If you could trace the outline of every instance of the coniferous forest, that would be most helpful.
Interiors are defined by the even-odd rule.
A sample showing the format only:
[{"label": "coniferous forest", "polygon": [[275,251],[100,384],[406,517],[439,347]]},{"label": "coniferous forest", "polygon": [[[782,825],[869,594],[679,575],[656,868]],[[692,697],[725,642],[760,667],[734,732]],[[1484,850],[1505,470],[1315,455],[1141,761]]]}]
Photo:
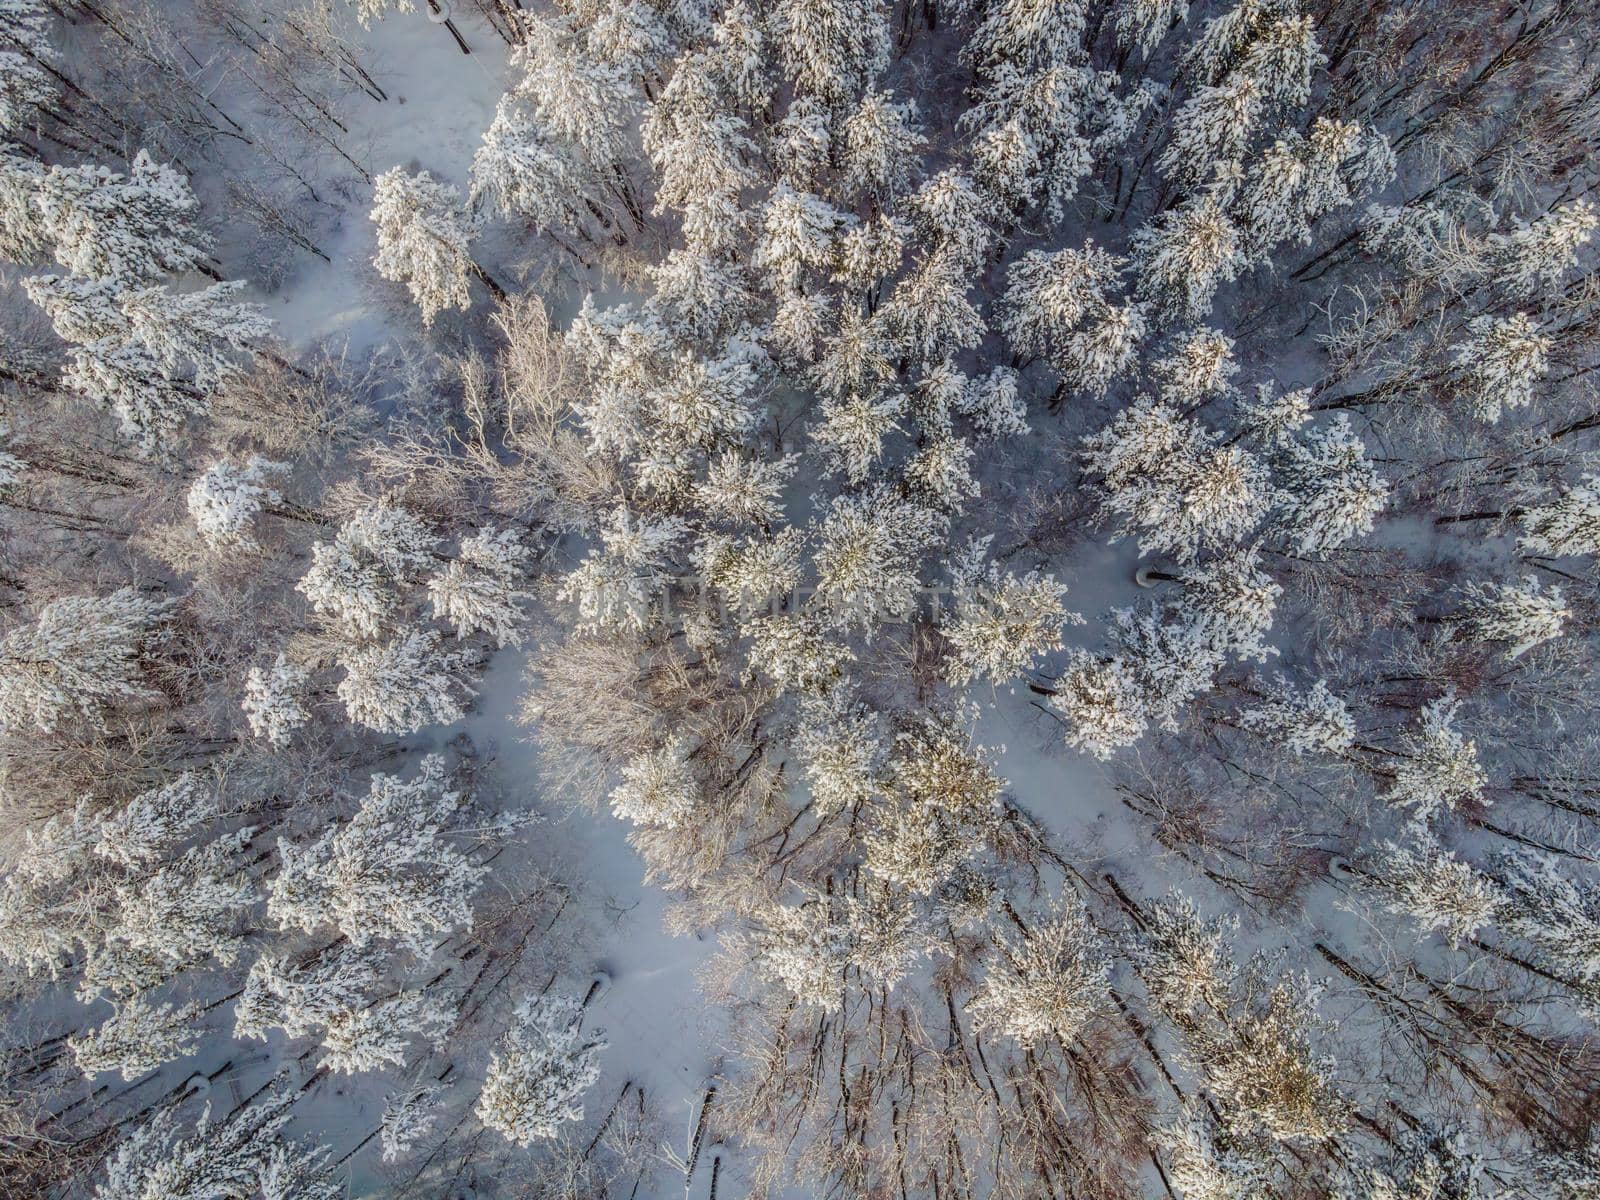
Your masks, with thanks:
[{"label": "coniferous forest", "polygon": [[1600,1200],[1600,6],[1573,0],[0,0],[0,1200],[933,1200]]}]

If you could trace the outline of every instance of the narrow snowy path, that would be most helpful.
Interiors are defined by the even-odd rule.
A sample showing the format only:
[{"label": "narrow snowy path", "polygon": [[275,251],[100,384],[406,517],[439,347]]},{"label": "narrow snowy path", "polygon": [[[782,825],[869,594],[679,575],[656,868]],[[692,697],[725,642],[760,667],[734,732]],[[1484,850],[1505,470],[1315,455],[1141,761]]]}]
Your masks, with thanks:
[{"label": "narrow snowy path", "polygon": [[[492,758],[512,803],[525,800],[549,814],[549,820],[526,828],[519,837],[548,839],[556,864],[567,868],[565,880],[577,890],[595,936],[575,953],[593,955],[593,966],[609,975],[610,983],[590,1004],[588,1024],[605,1029],[609,1043],[602,1078],[590,1094],[591,1116],[602,1116],[626,1081],[643,1088],[668,1125],[670,1144],[682,1155],[709,1080],[719,1068],[726,1023],[703,1002],[697,974],[716,950],[715,937],[671,936],[663,929],[663,914],[671,900],[662,889],[643,883],[644,865],[627,841],[627,825],[607,812],[592,814],[567,809],[558,801],[541,801],[537,749],[514,719],[523,688],[524,655],[508,651],[497,656],[482,684],[475,712],[461,724],[483,756]],[[638,1200],[684,1196],[681,1174],[663,1170],[654,1192],[641,1191]],[[696,1196],[709,1184],[709,1161],[696,1170]]]},{"label": "narrow snowy path", "polygon": [[[416,12],[391,14],[360,36],[364,60],[389,99],[379,102],[357,92],[341,112],[351,129],[343,144],[374,178],[395,166],[425,171],[466,191],[471,162],[507,83],[507,45],[471,13],[455,17],[474,53],[461,55],[443,28]],[[279,336],[298,348],[329,340],[346,344],[352,356],[364,357],[390,344],[417,344],[423,337],[415,310],[405,302],[403,289],[380,282],[370,266],[376,240],[368,218],[373,190],[341,160],[328,161],[331,183],[324,198],[341,210],[335,229],[320,242],[331,263],[301,252],[279,291],[265,299]]]}]

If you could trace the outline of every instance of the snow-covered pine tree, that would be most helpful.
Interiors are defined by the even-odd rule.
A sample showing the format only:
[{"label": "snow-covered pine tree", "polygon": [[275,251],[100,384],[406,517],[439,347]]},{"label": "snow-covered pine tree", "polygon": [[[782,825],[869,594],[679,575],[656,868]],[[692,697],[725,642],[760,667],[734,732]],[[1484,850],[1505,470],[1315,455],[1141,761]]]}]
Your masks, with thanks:
[{"label": "snow-covered pine tree", "polygon": [[1201,638],[1219,652],[1260,662],[1278,651],[1262,640],[1271,629],[1282,587],[1264,571],[1258,547],[1251,546],[1224,553],[1201,565],[1184,570],[1181,596],[1176,606],[1180,620],[1190,624]]},{"label": "snow-covered pine tree", "polygon": [[637,0],[625,0],[621,3],[597,5],[589,18],[584,38],[585,47],[596,62],[617,69],[630,78],[655,74],[675,48],[674,39],[664,12],[656,6]]},{"label": "snow-covered pine tree", "polygon": [[971,274],[959,249],[946,245],[915,262],[909,272],[900,278],[880,312],[887,328],[895,332],[897,349],[914,361],[925,364],[939,361],[952,354],[978,345],[986,331],[986,321],[971,300]]},{"label": "snow-covered pine tree", "polygon": [[1121,411],[1106,428],[1083,439],[1088,470],[1100,478],[1106,508],[1122,517],[1126,531],[1136,533],[1143,553],[1169,553],[1188,563],[1204,548],[1232,546],[1256,528],[1267,514],[1273,495],[1265,466],[1243,446],[1222,444],[1221,438],[1180,415],[1166,403],[1143,396]]},{"label": "snow-covered pine tree", "polygon": [[1469,338],[1456,349],[1455,361],[1462,374],[1465,394],[1476,415],[1492,424],[1503,415],[1533,405],[1536,385],[1546,372],[1553,339],[1539,332],[1537,323],[1523,312],[1502,318],[1486,315],[1474,318],[1468,325]]},{"label": "snow-covered pine tree", "polygon": [[1061,630],[1068,624],[1083,624],[1082,616],[1068,611],[1061,602],[1067,588],[1051,576],[1032,571],[1020,577],[1011,572],[1002,573],[997,562],[985,562],[988,539],[975,543],[953,571],[954,598],[952,611],[942,630],[955,652],[948,672],[953,682],[965,683],[983,675],[993,684],[1008,683],[1034,666],[1042,655],[1061,647]]},{"label": "snow-covered pine tree", "polygon": [[403,1158],[432,1130],[440,1115],[439,1097],[441,1089],[435,1085],[419,1084],[393,1093],[386,1102],[382,1119],[380,1137],[384,1162],[393,1162]]},{"label": "snow-covered pine tree", "polygon": [[1110,615],[1110,632],[1116,659],[1123,663],[1135,681],[1147,716],[1166,730],[1174,730],[1188,713],[1194,698],[1211,686],[1224,660],[1214,641],[1196,625],[1168,619],[1170,615],[1152,606],[1144,610],[1116,609]]},{"label": "snow-covered pine tree", "polygon": [[1148,710],[1133,672],[1126,662],[1116,658],[1102,659],[1081,650],[1073,653],[1053,686],[1050,707],[1064,719],[1066,745],[1104,759],[1138,740],[1148,727]]},{"label": "snow-covered pine tree", "polygon": [[1119,43],[1126,48],[1135,46],[1148,57],[1173,28],[1187,17],[1190,6],[1189,0],[1118,0],[1114,6],[1113,26]]},{"label": "snow-covered pine tree", "polygon": [[1453,1200],[1483,1200],[1486,1195],[1481,1155],[1471,1152],[1469,1139],[1460,1129],[1438,1128],[1423,1122],[1418,1128],[1402,1130],[1394,1140],[1393,1147],[1383,1160],[1357,1167],[1351,1189],[1341,1193],[1341,1200],[1386,1200],[1430,1195]]},{"label": "snow-covered pine tree", "polygon": [[1586,475],[1578,481],[1560,488],[1554,497],[1542,503],[1530,504],[1520,515],[1522,534],[1517,545],[1523,552],[1557,557],[1600,553],[1600,476]]},{"label": "snow-covered pine tree", "polygon": [[1225,1124],[1247,1136],[1253,1132],[1294,1144],[1314,1143],[1337,1135],[1349,1124],[1350,1105],[1335,1085],[1333,1059],[1315,1046],[1311,1035],[1319,1029],[1318,1001],[1321,990],[1309,978],[1286,973],[1259,959],[1241,974],[1224,1021],[1187,1041],[1185,1052],[1203,1076]]},{"label": "snow-covered pine tree", "polygon": [[597,60],[573,13],[535,13],[531,9],[520,12],[523,37],[512,53],[512,67],[522,72],[510,93],[516,101],[530,105],[540,127],[556,139],[575,148],[593,172],[607,180],[607,190],[627,205],[634,203],[622,163],[629,130],[636,118],[640,91],[621,65]]},{"label": "snow-covered pine tree", "polygon": [[94,854],[127,867],[154,866],[161,862],[178,846],[219,814],[216,792],[210,781],[200,774],[188,770],[162,786],[141,792],[121,808],[106,815],[99,822]]},{"label": "snow-covered pine tree", "polygon": [[1240,925],[1236,916],[1205,918],[1191,898],[1175,891],[1146,908],[1139,928],[1128,937],[1127,954],[1153,1004],[1181,1026],[1190,1025],[1208,1009],[1222,1011],[1238,974],[1230,944]]},{"label": "snow-covered pine tree", "polygon": [[131,330],[118,302],[126,292],[120,283],[110,279],[45,274],[27,277],[22,283],[30,299],[46,313],[58,335],[70,343],[81,344],[114,337],[124,340],[131,339]]},{"label": "snow-covered pine tree", "polygon": [[802,703],[799,731],[794,742],[805,766],[806,778],[819,815],[825,817],[863,803],[877,790],[879,775],[887,758],[888,744],[881,719],[842,688],[834,688],[824,697],[809,697]]},{"label": "snow-covered pine tree", "polygon": [[1348,704],[1332,691],[1326,680],[1319,679],[1303,690],[1297,688],[1281,674],[1274,677],[1262,704],[1246,710],[1240,718],[1244,727],[1299,756],[1309,754],[1341,755],[1352,747],[1356,737],[1355,723]]},{"label": "snow-covered pine tree", "polygon": [[582,200],[592,185],[583,164],[575,159],[567,145],[543,132],[530,111],[503,98],[476,154],[471,167],[470,202],[475,206],[487,206],[505,216],[528,220],[536,229],[559,231],[584,225]]},{"label": "snow-covered pine tree", "polygon": [[703,789],[692,768],[682,737],[673,737],[656,749],[636,757],[621,768],[621,781],[610,795],[611,810],[618,817],[636,824],[675,828],[689,820],[703,797]]},{"label": "snow-covered pine tree", "polygon": [[312,564],[295,588],[311,602],[314,610],[341,629],[365,639],[380,637],[399,606],[401,589],[418,579],[425,568],[433,564],[437,538],[416,515],[401,506],[382,500],[364,507],[342,523],[331,543],[319,541],[312,546]]},{"label": "snow-covered pine tree", "polygon": [[692,556],[706,587],[716,590],[735,615],[742,619],[771,611],[793,593],[800,582],[802,539],[797,529],[787,528],[773,539],[755,535],[737,540],[721,535],[709,535],[697,546]]},{"label": "snow-covered pine tree", "polygon": [[1245,72],[1234,72],[1217,87],[1199,87],[1174,116],[1172,137],[1158,161],[1158,166],[1166,173],[1186,183],[1195,184],[1210,178],[1219,163],[1241,159],[1255,132],[1263,107],[1261,86]]},{"label": "snow-covered pine tree", "polygon": [[1280,487],[1274,525],[1294,553],[1304,556],[1322,555],[1372,531],[1377,517],[1389,502],[1389,489],[1368,456],[1363,442],[1342,413],[1332,421],[1284,444],[1274,462]]},{"label": "snow-covered pine tree", "polygon": [[[0,258],[22,266],[40,265],[51,257],[53,243],[43,226],[42,215],[33,202],[45,168],[35,160],[13,152],[14,148],[0,141]],[[0,116],[7,101],[0,95]],[[0,49],[0,56],[9,53]]]},{"label": "snow-covered pine tree", "polygon": [[987,208],[997,229],[1008,229],[1016,216],[1032,207],[1040,190],[1042,163],[1037,145],[1020,120],[1014,119],[986,128],[976,135],[972,149],[972,169],[974,181],[987,201]]},{"label": "snow-covered pine tree", "polygon": [[889,8],[878,0],[801,0],[777,8],[767,14],[766,29],[779,66],[799,94],[814,96],[837,112],[845,113],[857,103],[888,63],[890,50]]},{"label": "snow-covered pine tree", "polygon": [[709,461],[704,479],[695,484],[695,500],[715,519],[737,525],[767,525],[780,521],[782,512],[781,495],[787,482],[794,474],[799,464],[798,456],[788,455],[781,459],[769,461],[754,457],[746,457],[730,448]]},{"label": "snow-covered pine tree", "polygon": [[437,1050],[456,1015],[446,1001],[417,989],[407,989],[363,1005],[339,1011],[330,1018],[322,1038],[322,1065],[332,1072],[348,1074],[406,1065],[414,1053],[414,1042],[421,1040]]},{"label": "snow-covered pine tree", "polygon": [[283,495],[269,483],[270,477],[286,475],[290,469],[287,464],[266,459],[258,455],[251,455],[243,460],[220,459],[197,476],[186,497],[188,510],[200,536],[212,548],[222,550],[233,548],[252,551],[260,548],[254,532],[255,521],[264,508],[283,504]]},{"label": "snow-covered pine tree", "polygon": [[1595,891],[1581,887],[1561,866],[1553,854],[1521,845],[1496,857],[1493,875],[1504,890],[1505,902],[1500,917],[1503,928],[1531,945],[1548,970],[1581,986],[1580,1002],[1590,1015],[1600,1013],[1600,919],[1600,900]]},{"label": "snow-covered pine tree", "polygon": [[36,124],[40,109],[55,98],[58,88],[51,70],[59,55],[49,40],[50,11],[43,0],[10,0],[0,14],[0,135],[24,131]]},{"label": "snow-covered pine tree", "polygon": [[1274,248],[1286,241],[1307,241],[1310,236],[1306,199],[1310,166],[1304,140],[1291,131],[1268,148],[1252,163],[1236,202],[1236,211],[1243,230],[1245,255],[1254,263],[1269,263]]},{"label": "snow-covered pine tree", "polygon": [[758,11],[748,0],[730,0],[712,23],[709,50],[711,69],[726,91],[733,106],[753,114],[766,114],[771,103],[770,62],[768,38]]},{"label": "snow-covered pine tree", "polygon": [[1299,388],[1282,392],[1271,382],[1258,383],[1254,396],[1239,397],[1238,410],[1243,426],[1258,443],[1271,449],[1280,449],[1291,442],[1296,432],[1310,420],[1311,389]]},{"label": "snow-covered pine tree", "polygon": [[1411,844],[1385,842],[1359,867],[1356,877],[1363,891],[1373,895],[1387,910],[1414,919],[1426,933],[1439,932],[1453,949],[1494,920],[1505,899],[1494,882],[1438,844],[1430,835],[1423,834]]},{"label": "snow-covered pine tree", "polygon": [[427,587],[436,618],[455,627],[458,638],[478,632],[487,633],[499,647],[522,644],[521,626],[525,619],[522,602],[531,597],[518,586],[532,554],[515,530],[489,526],[462,541],[458,556],[430,578]]},{"label": "snow-covered pine tree", "polygon": [[557,596],[576,605],[584,628],[596,631],[643,627],[676,578],[671,568],[673,552],[688,532],[688,526],[680,517],[637,518],[624,506],[618,506],[601,532],[603,546],[591,550],[582,563],[563,580]]},{"label": "snow-covered pine tree", "polygon": [[151,283],[198,268],[208,261],[210,241],[195,221],[200,207],[186,179],[170,165],[157,162],[143,149],[136,154],[126,176],[98,166],[51,166],[39,180],[33,199],[45,237],[50,241],[54,259],[81,279],[110,281],[125,289]]},{"label": "snow-covered pine tree", "polygon": [[1218,330],[1202,327],[1180,336],[1165,354],[1151,363],[1151,370],[1159,385],[1160,398],[1172,407],[1185,408],[1233,393],[1232,379],[1240,369],[1233,356],[1235,341]]},{"label": "snow-covered pine tree", "polygon": [[57,980],[75,949],[92,946],[103,923],[98,897],[87,884],[94,874],[91,856],[101,834],[84,800],[68,811],[51,817],[35,828],[24,830],[16,863],[0,881],[0,961],[30,976],[42,974]]},{"label": "snow-covered pine tree", "polygon": [[1394,154],[1383,134],[1353,122],[1317,117],[1308,136],[1288,129],[1252,163],[1233,209],[1244,230],[1247,255],[1253,264],[1269,264],[1274,250],[1284,242],[1310,243],[1313,224],[1323,215],[1352,203],[1358,196],[1380,188],[1394,176]]},{"label": "snow-covered pine tree", "polygon": [[994,772],[987,749],[973,745],[967,729],[973,717],[958,709],[925,717],[898,735],[880,783],[886,803],[874,812],[871,828],[864,839],[864,867],[873,877],[889,886],[919,896],[933,896],[955,873],[975,860],[996,835],[1002,779]]},{"label": "snow-covered pine tree", "polygon": [[984,0],[963,6],[978,23],[962,50],[963,58],[981,68],[990,68],[1007,62],[1029,70],[1079,64],[1087,58],[1084,42],[1089,6],[1081,0],[1068,0],[1047,6],[1037,6],[1021,0]]},{"label": "snow-covered pine tree", "polygon": [[[212,959],[225,965],[236,961],[245,947],[240,918],[258,901],[256,885],[245,870],[242,856],[253,830],[249,826],[196,845],[160,865],[152,874],[119,880],[114,886],[115,918],[105,940],[113,956],[121,948],[164,965],[172,974]],[[94,970],[90,968],[79,991],[92,994]]]},{"label": "snow-covered pine tree", "polygon": [[519,1146],[527,1147],[537,1140],[556,1137],[565,1124],[583,1120],[582,1097],[600,1077],[600,1058],[608,1044],[601,1033],[586,1034],[582,1029],[583,1010],[579,1003],[558,993],[527,997],[517,1007],[512,1022],[494,1054],[475,1110],[483,1124]]},{"label": "snow-covered pine tree", "polygon": [[[69,388],[117,414],[124,430],[148,454],[155,454],[187,418],[208,412],[208,404],[200,386],[234,370],[225,345],[207,344],[203,330],[184,342],[181,330],[165,330],[147,324],[136,330],[126,307],[131,298],[144,293],[126,292],[118,280],[36,275],[23,280],[24,291],[48,314],[57,333],[72,346],[72,363],[62,376]],[[251,316],[243,324],[264,333]]]},{"label": "snow-covered pine tree", "polygon": [[15,626],[0,639],[0,729],[15,731],[30,727],[49,734],[73,715],[95,719],[117,702],[154,699],[159,695],[145,679],[145,652],[160,641],[175,600],[149,597],[129,586],[105,596],[69,596],[42,604],[34,620]]},{"label": "snow-covered pine tree", "polygon": [[101,338],[72,348],[72,363],[62,377],[66,386],[117,415],[122,431],[148,457],[163,457],[186,421],[209,414],[209,401],[190,383],[175,378],[164,363],[143,342],[126,342],[114,336]]},{"label": "snow-covered pine tree", "polygon": [[[993,67],[975,90],[974,104],[958,121],[959,129],[981,138],[1014,127],[1026,135],[1037,169],[1036,186],[1041,186],[1045,197],[1044,214],[1052,224],[1062,221],[1084,178],[1092,172],[1097,158],[1120,146],[1136,129],[1141,113],[1154,101],[1158,88],[1144,80],[1127,95],[1119,95],[1117,75],[1080,66],[1056,65],[1036,71],[1023,70],[1010,62]],[[997,213],[997,218],[1019,215]]]},{"label": "snow-covered pine tree", "polygon": [[933,512],[958,514],[964,510],[967,501],[979,495],[981,488],[972,474],[973,446],[964,437],[941,429],[927,433],[920,447],[905,464],[903,477],[906,490],[913,499],[928,506]]},{"label": "snow-covered pine tree", "polygon": [[334,924],[357,948],[383,937],[426,957],[435,940],[472,924],[471,899],[486,872],[450,828],[467,803],[465,793],[450,787],[443,757],[429,754],[413,779],[375,773],[355,815],[345,824],[328,829],[303,846],[279,839],[281,866],[269,885],[268,912],[277,923],[313,931]]},{"label": "snow-covered pine tree", "polygon": [[737,243],[747,221],[738,197],[743,190],[758,184],[758,176],[747,163],[757,153],[745,120],[727,108],[713,58],[696,56],[680,61],[656,102],[650,105],[642,126],[642,142],[658,172],[655,212],[679,211],[688,249],[702,255],[725,256]]},{"label": "snow-covered pine tree", "polygon": [[827,167],[834,153],[829,111],[823,103],[812,96],[802,94],[793,99],[783,117],[775,123],[771,137],[773,156],[776,160],[780,178],[789,185],[803,191],[809,189]]},{"label": "snow-covered pine tree", "polygon": [[997,366],[980,378],[963,381],[958,393],[951,400],[953,409],[970,420],[977,438],[981,441],[1020,437],[1030,432],[1026,405],[1020,393],[1018,372],[1007,366]]},{"label": "snow-covered pine tree", "polygon": [[868,91],[846,119],[841,129],[842,145],[840,155],[844,187],[857,193],[874,197],[880,204],[886,206],[906,192],[914,181],[925,143],[914,100],[898,101],[888,91]]},{"label": "snow-covered pine tree", "polygon": [[264,1095],[214,1121],[208,1106],[191,1134],[179,1134],[173,1108],[161,1108],[122,1139],[105,1163],[103,1180],[94,1191],[95,1200],[209,1200],[226,1196],[261,1196],[266,1200],[336,1200],[344,1186],[334,1175],[325,1150],[291,1142],[284,1134],[297,1093],[280,1084]]},{"label": "snow-covered pine tree", "polygon": [[265,1040],[273,1028],[281,1028],[290,1038],[300,1038],[325,1029],[338,1014],[362,1008],[383,976],[382,952],[372,947],[355,947],[343,939],[298,961],[271,951],[264,952],[252,964],[234,1008],[234,1036]]},{"label": "snow-covered pine tree", "polygon": [[1461,703],[1449,694],[1421,706],[1417,727],[1403,734],[1392,786],[1386,795],[1390,802],[1410,809],[1414,821],[1424,826],[1440,813],[1479,801],[1489,778],[1479,759],[1475,742],[1462,734],[1455,723]]},{"label": "snow-covered pine tree", "polygon": [[168,371],[183,371],[196,387],[205,392],[238,375],[270,332],[272,323],[259,305],[229,301],[245,286],[241,281],[225,281],[194,292],[179,293],[163,287],[148,287],[126,292],[118,301],[133,334]]},{"label": "snow-covered pine tree", "polygon": [[765,272],[776,288],[793,290],[811,272],[824,272],[832,262],[834,242],[838,234],[851,223],[850,218],[815,195],[795,191],[786,183],[779,183],[763,209],[761,234],[754,246],[752,264]]},{"label": "snow-covered pine tree", "polygon": [[821,460],[826,469],[842,473],[851,484],[861,484],[867,480],[883,455],[886,439],[901,428],[897,420],[906,410],[906,398],[902,393],[890,391],[871,396],[853,392],[824,399],[820,409],[821,420],[810,430],[811,449]]},{"label": "snow-covered pine tree", "polygon": [[1029,1044],[1048,1037],[1070,1045],[1093,1019],[1110,1007],[1109,961],[1103,938],[1090,922],[1080,902],[1066,898],[1035,920],[1025,932],[997,931],[994,938],[995,956],[967,1009],[976,1027]]},{"label": "snow-covered pine tree", "polygon": [[470,281],[474,274],[484,278],[472,259],[470,246],[478,231],[458,189],[424,171],[413,174],[397,166],[376,179],[371,219],[376,228],[377,250],[372,263],[382,278],[406,285],[427,327],[442,310],[470,308]]},{"label": "snow-covered pine tree", "polygon": [[67,1038],[79,1071],[91,1077],[102,1072],[115,1071],[126,1080],[133,1080],[177,1058],[193,1054],[198,1045],[199,1031],[194,1027],[202,1008],[193,1002],[176,1007],[169,1003],[155,1004],[141,996],[123,1001],[107,1019],[80,1036]]},{"label": "snow-covered pine tree", "polygon": [[1592,238],[1600,219],[1592,201],[1579,197],[1508,233],[1491,235],[1489,260],[1498,282],[1516,297],[1534,297],[1543,289],[1557,287],[1577,261],[1578,253]]},{"label": "snow-covered pine tree", "polygon": [[943,534],[944,520],[931,509],[894,495],[886,488],[866,493],[840,495],[831,503],[818,524],[815,561],[818,574],[814,601],[834,625],[870,628],[888,619],[905,616],[914,610],[921,585],[919,558]]},{"label": "snow-covered pine tree", "polygon": [[1243,265],[1239,231],[1215,196],[1194,198],[1158,216],[1135,233],[1132,244],[1132,256],[1138,294],[1154,302],[1167,314],[1197,322],[1207,318],[1218,286],[1236,278]]},{"label": "snow-covered pine tree", "polygon": [[1236,1136],[1218,1123],[1202,1103],[1192,1100],[1182,1105],[1175,1119],[1158,1129],[1153,1138],[1164,1154],[1167,1176],[1186,1200],[1249,1200],[1262,1194],[1269,1181],[1270,1162],[1251,1138]]},{"label": "snow-covered pine tree", "polygon": [[1324,62],[1310,17],[1301,15],[1298,0],[1242,0],[1205,23],[1182,57],[1182,72],[1202,84],[1215,84],[1235,70],[1253,78],[1276,104],[1293,109],[1308,102],[1312,72]]},{"label": "snow-covered pine tree", "polygon": [[1519,583],[1493,584],[1472,583],[1466,587],[1462,612],[1462,628],[1469,636],[1479,640],[1507,644],[1506,657],[1515,659],[1534,647],[1562,635],[1573,614],[1559,587],[1544,588],[1537,576],[1527,575]]},{"label": "snow-covered pine tree", "polygon": [[946,261],[952,266],[974,267],[984,259],[997,238],[990,220],[993,214],[992,203],[970,175],[952,166],[927,179],[905,200],[916,229],[931,246],[924,261]]},{"label": "snow-covered pine tree", "polygon": [[311,717],[305,702],[311,675],[306,668],[291,662],[281,651],[271,667],[251,666],[245,680],[242,707],[252,733],[276,749],[285,749],[291,742],[295,731],[307,725]]}]

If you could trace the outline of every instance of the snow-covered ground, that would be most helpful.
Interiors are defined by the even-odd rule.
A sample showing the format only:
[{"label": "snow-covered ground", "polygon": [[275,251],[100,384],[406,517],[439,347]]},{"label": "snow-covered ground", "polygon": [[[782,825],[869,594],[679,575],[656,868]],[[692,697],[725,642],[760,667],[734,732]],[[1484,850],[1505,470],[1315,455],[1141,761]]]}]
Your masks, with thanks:
[{"label": "snow-covered ground", "polygon": [[[670,898],[662,889],[643,883],[644,865],[626,841],[627,824],[607,812],[588,813],[559,802],[541,802],[537,749],[514,717],[523,688],[524,652],[500,653],[486,675],[475,712],[460,725],[483,755],[494,758],[497,775],[514,803],[523,796],[550,816],[518,836],[541,841],[538,857],[578,890],[578,907],[588,914],[589,935],[581,950],[610,981],[591,1002],[586,1023],[604,1029],[609,1042],[602,1079],[590,1094],[589,1106],[603,1113],[626,1080],[641,1086],[669,1125],[678,1154],[683,1152],[701,1100],[721,1065],[725,1025],[718,1012],[703,1002],[697,973],[717,948],[713,937],[671,936],[663,929],[663,912]],[[664,1172],[650,1198],[682,1195],[683,1180]],[[581,990],[586,981],[576,978],[567,985]]]},{"label": "snow-covered ground", "polygon": [[[507,45],[471,12],[453,17],[474,51],[461,55],[445,29],[420,12],[393,14],[361,34],[370,72],[390,98],[382,102],[357,92],[346,106],[350,135],[342,141],[373,177],[396,166],[425,171],[465,189],[471,160],[507,82]],[[322,248],[333,261],[326,263],[305,252],[297,255],[297,267],[269,303],[280,335],[298,348],[325,342],[345,343],[355,355],[367,354],[389,343],[416,339],[416,318],[398,290],[378,279],[370,267],[376,241],[368,215],[372,189],[352,174],[346,174],[342,215]]]}]

